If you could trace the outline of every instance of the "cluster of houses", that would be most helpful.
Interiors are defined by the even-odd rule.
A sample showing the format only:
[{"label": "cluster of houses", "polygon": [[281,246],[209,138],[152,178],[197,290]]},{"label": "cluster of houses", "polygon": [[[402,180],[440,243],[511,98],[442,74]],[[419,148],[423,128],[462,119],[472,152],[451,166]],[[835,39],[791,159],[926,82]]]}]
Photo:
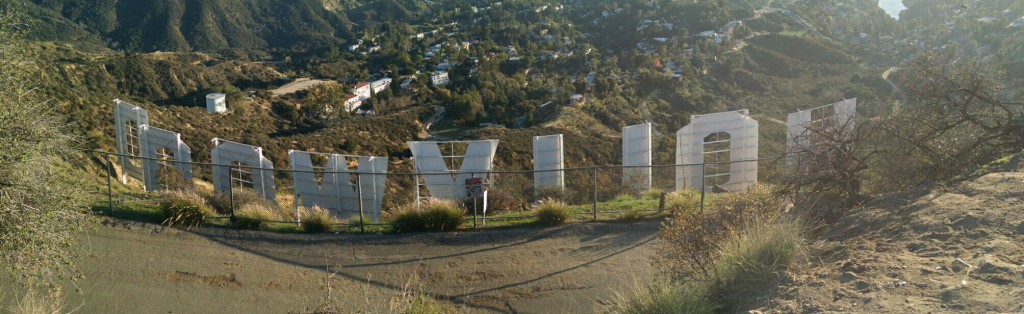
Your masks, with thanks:
[{"label": "cluster of houses", "polygon": [[[371,96],[379,93],[391,86],[392,79],[387,77],[371,82],[359,82],[352,90],[352,94],[348,94],[345,99],[344,106],[347,113],[359,109],[363,101],[370,99]],[[359,112],[365,114],[372,114],[372,111]]]}]

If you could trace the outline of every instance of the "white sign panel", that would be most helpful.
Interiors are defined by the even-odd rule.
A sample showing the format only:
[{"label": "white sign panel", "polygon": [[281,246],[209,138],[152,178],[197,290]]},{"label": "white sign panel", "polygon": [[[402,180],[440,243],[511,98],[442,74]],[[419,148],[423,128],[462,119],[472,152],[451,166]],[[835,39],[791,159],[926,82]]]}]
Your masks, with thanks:
[{"label": "white sign panel", "polygon": [[[141,152],[146,159],[143,162],[144,182],[146,191],[155,191],[161,189],[160,174],[161,163],[172,164],[183,182],[191,185],[192,177],[191,150],[181,139],[180,133],[170,131],[142,124],[140,128],[141,134]],[[162,158],[168,158],[168,160],[157,160]]]},{"label": "white sign panel", "polygon": [[676,172],[676,189],[698,189],[716,186],[732,192],[741,192],[757,182],[758,158],[758,122],[750,117],[747,110],[734,111],[692,116],[690,123],[677,132],[676,162],[678,166]]},{"label": "white sign panel", "polygon": [[122,183],[126,183],[129,176],[139,180],[144,180],[143,170],[141,164],[141,160],[126,156],[142,157],[141,149],[140,126],[149,124],[147,111],[139,107],[123,101],[115,99],[115,127],[118,153],[120,153],[119,160],[122,170]]},{"label": "white sign panel", "polygon": [[269,200],[275,200],[275,183],[272,162],[263,156],[261,147],[253,146],[216,138],[212,140],[215,146],[212,151],[213,173],[215,192],[226,194],[232,188],[232,184],[240,184],[252,187],[254,191]]},{"label": "white sign panel", "polygon": [[812,137],[808,130],[813,127],[822,125],[825,123],[834,123],[835,126],[845,128],[841,131],[848,132],[852,132],[854,128],[857,102],[857,98],[853,98],[835,103],[807,110],[800,111],[788,114],[787,121],[788,130],[787,135],[787,158],[787,166],[791,167],[798,163],[799,157],[792,154],[803,150],[812,145],[816,145],[812,141]]},{"label": "white sign panel", "polygon": [[640,190],[650,190],[652,183],[652,170],[650,166],[652,165],[652,124],[648,122],[643,124],[628,126],[623,128],[623,185],[629,184]]},{"label": "white sign panel", "polygon": [[[407,142],[415,159],[416,171],[421,172],[430,195],[435,198],[460,200],[464,198],[465,192],[465,180],[475,175],[479,176],[484,175],[492,170],[494,158],[499,140],[485,140],[481,141],[459,142]],[[440,145],[447,145],[453,143],[467,143],[466,155],[452,156],[442,155]],[[445,160],[452,158],[462,158],[461,169],[450,169]]]},{"label": "white sign panel", "polygon": [[[374,221],[379,221],[382,207],[388,163],[388,157],[354,156],[334,154],[323,154],[293,150],[289,152],[293,173],[295,196],[307,207],[317,206],[327,209],[339,217],[347,219],[359,218],[359,211],[360,192],[363,203],[363,216]],[[321,156],[327,158],[326,164],[319,169],[312,164],[312,156]],[[357,169],[350,169],[348,162],[349,158],[358,161]],[[359,191],[352,175],[358,173]],[[317,179],[317,172],[322,174],[321,179]]]},{"label": "white sign panel", "polygon": [[534,185],[535,191],[539,191],[543,189],[551,189],[564,190],[564,170],[563,134],[558,135],[538,136],[533,138],[534,168]]}]

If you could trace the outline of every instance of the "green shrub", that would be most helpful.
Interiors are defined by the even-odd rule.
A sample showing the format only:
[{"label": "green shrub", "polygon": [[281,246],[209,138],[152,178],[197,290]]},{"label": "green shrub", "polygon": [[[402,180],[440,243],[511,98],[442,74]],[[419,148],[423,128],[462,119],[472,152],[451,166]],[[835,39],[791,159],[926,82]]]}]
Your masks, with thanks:
[{"label": "green shrub", "polygon": [[611,305],[611,313],[631,314],[674,313],[716,313],[717,307],[709,300],[707,290],[698,283],[684,286],[673,285],[667,282],[663,282],[647,287],[637,287],[631,296],[620,295]]},{"label": "green shrub", "polygon": [[465,210],[454,202],[441,200],[432,199],[425,202],[418,208],[414,205],[407,206],[400,209],[392,214],[389,220],[394,229],[399,232],[418,231],[448,231],[457,229],[463,222],[465,215]]},{"label": "green shrub", "polygon": [[405,206],[392,213],[389,219],[388,219],[393,228],[398,232],[415,231],[421,231],[426,229],[425,221],[423,218],[422,210],[418,209],[414,206]]},{"label": "green shrub", "polygon": [[[514,196],[508,192],[499,190],[492,190],[487,193],[488,205],[488,212],[492,212],[515,211],[523,208],[524,201]],[[472,208],[472,202],[469,202],[465,208],[470,209]]]},{"label": "green shrub", "polygon": [[565,223],[569,218],[571,210],[569,206],[556,200],[551,199],[547,199],[540,202],[534,212],[537,217],[537,223],[544,225],[560,225]]},{"label": "green shrub", "polygon": [[164,223],[170,226],[200,227],[204,224],[206,218],[214,215],[214,212],[207,203],[205,199],[193,192],[169,191],[162,195],[163,200],[160,202],[159,206],[165,218]]},{"label": "green shrub", "polygon": [[303,231],[310,233],[323,233],[331,231],[332,225],[336,223],[336,221],[334,217],[328,210],[315,206],[304,211],[301,221]]}]

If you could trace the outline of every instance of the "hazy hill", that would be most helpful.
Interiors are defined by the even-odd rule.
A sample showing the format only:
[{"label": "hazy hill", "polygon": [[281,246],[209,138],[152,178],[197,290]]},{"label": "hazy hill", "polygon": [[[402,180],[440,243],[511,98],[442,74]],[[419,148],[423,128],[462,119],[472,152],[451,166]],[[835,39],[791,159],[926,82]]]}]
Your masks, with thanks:
[{"label": "hazy hill", "polygon": [[142,0],[125,1],[105,0],[33,0],[35,7],[31,12],[43,22],[36,36],[43,39],[91,44],[101,41],[111,48],[139,51],[214,51],[226,49],[263,49],[285,47],[291,49],[343,44],[353,39],[353,24],[346,15],[344,5],[336,2],[331,5],[321,0],[274,1],[270,0]]}]

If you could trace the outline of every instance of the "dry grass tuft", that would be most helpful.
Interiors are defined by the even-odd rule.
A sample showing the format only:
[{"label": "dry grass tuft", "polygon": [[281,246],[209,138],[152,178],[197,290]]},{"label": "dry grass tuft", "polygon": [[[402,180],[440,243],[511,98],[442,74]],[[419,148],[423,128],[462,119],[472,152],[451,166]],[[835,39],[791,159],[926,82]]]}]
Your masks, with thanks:
[{"label": "dry grass tuft", "polygon": [[537,217],[537,223],[544,225],[560,225],[565,223],[570,217],[571,210],[569,206],[554,199],[545,199],[540,202],[534,212]]}]

